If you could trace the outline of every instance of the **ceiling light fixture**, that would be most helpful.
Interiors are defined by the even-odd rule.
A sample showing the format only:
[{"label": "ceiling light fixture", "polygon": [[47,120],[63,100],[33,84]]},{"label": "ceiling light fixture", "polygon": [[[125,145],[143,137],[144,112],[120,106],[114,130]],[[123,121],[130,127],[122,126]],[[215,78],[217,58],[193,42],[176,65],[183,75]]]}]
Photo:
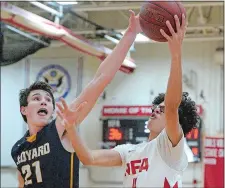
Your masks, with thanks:
[{"label": "ceiling light fixture", "polygon": [[62,1],[58,2],[60,1],[55,1],[59,4],[64,5],[71,5],[78,4],[78,2],[76,1]]}]

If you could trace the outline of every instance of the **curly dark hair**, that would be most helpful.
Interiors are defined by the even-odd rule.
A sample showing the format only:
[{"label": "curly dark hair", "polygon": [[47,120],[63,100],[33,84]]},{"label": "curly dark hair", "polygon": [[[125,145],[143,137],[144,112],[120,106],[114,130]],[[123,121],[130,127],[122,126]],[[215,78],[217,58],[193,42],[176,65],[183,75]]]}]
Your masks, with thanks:
[{"label": "curly dark hair", "polygon": [[[43,90],[49,93],[52,99],[53,107],[54,110],[55,108],[55,100],[53,95],[51,86],[46,83],[41,81],[36,81],[38,82],[35,82],[27,88],[20,90],[19,97],[20,107],[29,105],[27,100],[29,95],[31,91],[36,90]],[[25,122],[27,123],[27,119],[26,116],[21,113],[22,116]]]},{"label": "curly dark hair", "polygon": [[[197,112],[197,110],[195,102],[191,100],[191,98],[187,95],[190,95],[186,92],[183,92],[181,104],[180,104],[178,112],[179,116],[179,122],[183,130],[184,136],[186,136],[192,129],[197,128],[200,118]],[[165,95],[164,93],[160,93],[153,101],[153,105],[158,105],[164,101]]]}]

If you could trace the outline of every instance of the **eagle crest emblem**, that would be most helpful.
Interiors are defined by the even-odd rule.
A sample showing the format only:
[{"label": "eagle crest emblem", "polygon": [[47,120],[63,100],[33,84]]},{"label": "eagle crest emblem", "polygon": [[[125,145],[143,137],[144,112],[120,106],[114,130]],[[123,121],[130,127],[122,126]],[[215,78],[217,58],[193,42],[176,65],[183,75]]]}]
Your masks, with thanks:
[{"label": "eagle crest emblem", "polygon": [[43,81],[47,83],[52,87],[54,96],[56,101],[58,101],[60,98],[61,97],[65,98],[68,94],[71,88],[71,79],[69,74],[67,70],[63,67],[59,65],[49,65],[47,66],[42,68],[38,74],[37,77],[37,81]]}]

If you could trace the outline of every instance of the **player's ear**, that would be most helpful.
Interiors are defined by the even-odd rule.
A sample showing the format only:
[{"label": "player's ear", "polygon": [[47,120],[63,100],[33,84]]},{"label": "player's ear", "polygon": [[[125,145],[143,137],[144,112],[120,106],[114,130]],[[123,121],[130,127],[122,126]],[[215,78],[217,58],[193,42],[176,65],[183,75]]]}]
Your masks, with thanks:
[{"label": "player's ear", "polygon": [[23,115],[27,115],[27,108],[23,106],[22,107],[21,105],[20,110]]}]

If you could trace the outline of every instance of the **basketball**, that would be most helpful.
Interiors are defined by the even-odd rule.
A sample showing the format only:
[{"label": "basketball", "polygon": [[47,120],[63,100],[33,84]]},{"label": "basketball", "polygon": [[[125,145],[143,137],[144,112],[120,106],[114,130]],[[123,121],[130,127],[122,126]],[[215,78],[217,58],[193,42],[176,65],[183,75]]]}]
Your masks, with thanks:
[{"label": "basketball", "polygon": [[165,42],[167,41],[164,36],[161,35],[160,30],[160,29],[164,29],[165,33],[171,36],[171,34],[166,24],[167,19],[171,24],[174,29],[175,33],[176,31],[176,25],[174,17],[174,15],[177,15],[180,21],[180,24],[182,24],[182,14],[184,13],[186,18],[186,12],[184,7],[180,2],[174,1],[165,1],[161,2],[155,1],[146,1],[141,7],[139,17],[140,25],[144,34],[151,39],[158,42]]}]

